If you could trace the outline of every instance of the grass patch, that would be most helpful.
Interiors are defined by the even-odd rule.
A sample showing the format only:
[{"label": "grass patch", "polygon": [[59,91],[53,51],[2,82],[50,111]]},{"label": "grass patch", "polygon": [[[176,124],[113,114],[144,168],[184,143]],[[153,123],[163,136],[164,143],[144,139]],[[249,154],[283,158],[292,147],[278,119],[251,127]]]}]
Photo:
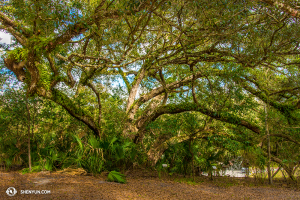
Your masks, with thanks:
[{"label": "grass patch", "polygon": [[32,169],[30,172],[29,168],[25,168],[21,170],[22,175],[23,174],[35,172],[39,172],[43,170],[42,169],[40,166],[36,166],[32,167]]},{"label": "grass patch", "polygon": [[196,180],[198,179],[193,180],[193,178],[175,178],[174,181],[180,183],[185,183],[191,185],[198,185],[204,182],[203,180]]}]

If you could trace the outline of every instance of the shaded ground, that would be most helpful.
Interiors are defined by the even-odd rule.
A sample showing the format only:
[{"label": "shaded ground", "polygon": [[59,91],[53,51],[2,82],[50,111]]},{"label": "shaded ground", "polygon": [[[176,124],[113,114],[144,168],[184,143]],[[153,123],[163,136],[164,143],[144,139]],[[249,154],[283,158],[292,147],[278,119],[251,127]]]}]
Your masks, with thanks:
[{"label": "shaded ground", "polygon": [[[159,179],[156,172],[143,171],[140,170],[128,173],[127,180],[128,184],[122,184],[106,182],[104,177],[82,176],[74,176],[56,173],[47,174],[35,173],[22,175],[17,172],[0,172],[0,199],[61,199],[84,200],[88,199],[99,200],[104,200],[143,199],[148,200],[152,199],[156,200],[165,199],[180,199],[184,200],[195,199],[270,199],[300,199],[300,192],[299,188],[287,188],[287,186],[277,187],[256,186],[244,179],[217,179],[213,182],[209,181],[205,178],[199,179],[200,183],[196,185],[192,185],[178,181],[165,178]],[[50,190],[52,194],[20,194],[21,190]],[[18,192],[15,196],[11,197],[6,194],[7,187],[14,187]]]}]

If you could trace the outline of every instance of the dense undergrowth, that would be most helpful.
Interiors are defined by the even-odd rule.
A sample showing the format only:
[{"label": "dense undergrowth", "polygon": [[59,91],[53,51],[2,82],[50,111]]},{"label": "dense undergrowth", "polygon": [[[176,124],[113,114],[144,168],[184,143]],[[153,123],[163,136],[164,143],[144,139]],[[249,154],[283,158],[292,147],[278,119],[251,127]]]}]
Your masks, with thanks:
[{"label": "dense undergrowth", "polygon": [[[18,113],[26,112],[26,102],[22,93],[14,93],[8,92],[2,97],[15,98],[15,101],[10,102],[12,106],[8,107],[3,106],[1,111],[2,117],[0,129],[1,133],[0,140],[0,163],[7,171],[19,166],[23,173],[30,172],[28,165],[29,161],[28,154],[28,141],[30,141],[32,172],[45,170],[52,171],[57,171],[68,168],[82,168],[90,174],[96,175],[105,171],[109,172],[114,171],[123,173],[137,166],[156,170],[160,177],[166,175],[171,176],[180,175],[196,177],[203,172],[207,172],[211,180],[216,178],[212,175],[222,170],[222,166],[230,164],[234,159],[243,158],[242,167],[251,167],[262,171],[266,169],[268,161],[262,147],[258,146],[260,139],[246,129],[224,123],[218,122],[194,112],[188,112],[165,116],[159,118],[147,126],[145,137],[141,143],[136,143],[132,140],[121,136],[124,124],[121,118],[125,116],[124,109],[120,106],[121,100],[112,96],[107,96],[107,101],[103,102],[104,108],[102,122],[102,137],[96,137],[84,124],[69,116],[66,111],[52,102],[39,99],[32,99],[30,103],[31,115],[29,134],[26,126],[28,119]],[[293,183],[299,182],[299,173],[295,173],[299,167],[297,153],[298,146],[279,140],[273,140],[273,148],[281,159],[282,171],[288,170],[287,166],[296,169],[289,174],[286,173],[284,178],[288,181],[291,173],[294,177]],[[266,173],[254,176],[258,182],[265,182]],[[154,149],[153,153],[161,153],[158,160],[154,162],[149,153]],[[209,124],[210,131],[199,134],[199,130]],[[277,168],[281,166],[273,162],[272,167]],[[294,130],[293,134],[297,135],[298,131]],[[156,145],[162,149],[155,149]],[[10,107],[15,109],[10,111]]]}]

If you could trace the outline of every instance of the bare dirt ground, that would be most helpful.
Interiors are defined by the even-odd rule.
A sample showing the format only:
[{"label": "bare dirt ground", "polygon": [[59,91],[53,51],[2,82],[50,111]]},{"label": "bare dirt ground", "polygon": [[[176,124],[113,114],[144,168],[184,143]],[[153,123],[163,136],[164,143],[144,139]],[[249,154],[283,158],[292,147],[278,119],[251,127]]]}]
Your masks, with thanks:
[{"label": "bare dirt ground", "polygon": [[[156,172],[136,170],[128,173],[126,184],[113,183],[105,181],[105,177],[83,176],[77,176],[55,173],[48,174],[38,173],[34,173],[22,175],[18,172],[0,172],[0,199],[46,199],[79,200],[128,200],[132,199],[145,200],[161,200],[180,199],[184,200],[209,199],[253,199],[257,200],[268,199],[272,200],[283,199],[300,199],[300,190],[296,187],[288,187],[288,185],[282,185],[278,184],[272,187],[264,186],[256,186],[248,180],[244,178],[236,179],[217,179],[214,181],[210,181],[205,177],[198,177],[196,181],[197,185],[191,185],[184,182],[173,180],[167,177],[159,179]],[[50,194],[21,194],[21,190],[47,190],[51,192]],[[6,194],[6,189],[13,186],[17,191],[17,195],[11,197]]]}]

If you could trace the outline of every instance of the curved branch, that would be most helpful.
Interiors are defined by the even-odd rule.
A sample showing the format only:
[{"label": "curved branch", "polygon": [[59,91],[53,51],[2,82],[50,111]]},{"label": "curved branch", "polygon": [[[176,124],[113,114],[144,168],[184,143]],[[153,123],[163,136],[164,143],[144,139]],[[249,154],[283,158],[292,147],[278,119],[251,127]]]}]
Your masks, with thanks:
[{"label": "curved branch", "polygon": [[148,118],[141,128],[145,127],[152,121],[153,121],[161,115],[166,114],[175,114],[183,112],[192,111],[196,111],[200,112],[205,115],[209,116],[217,120],[225,122],[236,125],[239,125],[244,127],[254,132],[255,133],[260,134],[261,132],[260,127],[242,118],[226,112],[221,112],[213,111],[208,109],[203,106],[192,103],[184,103],[177,105],[171,104],[163,106],[160,107],[153,112]]},{"label": "curved branch", "polygon": [[14,29],[10,26],[0,26],[0,29],[3,29],[7,31],[12,34],[21,45],[24,46],[26,45],[27,39]]},{"label": "curved branch", "polygon": [[87,81],[87,86],[90,87],[97,97],[98,105],[99,114],[98,119],[99,132],[100,132],[99,134],[101,135],[102,134],[101,131],[102,133],[101,128],[101,124],[102,112],[102,108],[101,101],[100,92],[98,92],[96,88],[92,83],[88,82]]},{"label": "curved branch", "polygon": [[100,130],[94,121],[92,117],[87,114],[83,109],[77,107],[71,99],[66,95],[60,91],[54,88],[53,88],[51,93],[44,93],[43,96],[48,99],[49,99],[62,106],[69,114],[77,119],[82,122],[86,124],[93,132],[96,137],[100,137]]},{"label": "curved branch", "polygon": [[[166,89],[169,91],[180,87],[189,84],[195,77],[195,79],[205,76],[201,73],[203,72],[198,72],[193,75],[187,77],[181,80],[173,82],[173,83],[166,84],[165,87],[163,86],[153,89],[152,91],[142,96],[133,104],[128,112],[128,113],[133,112],[131,113],[135,113],[140,106],[153,98],[163,93]],[[224,73],[220,71],[219,71],[216,73]]]},{"label": "curved branch", "polygon": [[[81,64],[77,62],[72,60],[72,57],[77,56],[79,58],[85,59],[83,58],[92,59],[102,59],[106,61],[106,62],[108,61],[113,64],[111,61],[111,60],[104,58],[100,58],[89,56],[82,55],[80,54],[74,53],[69,56],[70,57],[65,57],[59,54],[56,54],[55,56],[60,59],[67,62],[71,62],[74,65],[78,66],[82,68],[96,68],[103,67],[103,64],[99,65],[85,64]],[[118,68],[121,66],[117,65],[112,67],[110,68]]]},{"label": "curved branch", "polygon": [[64,33],[57,37],[53,40],[48,43],[45,47],[48,53],[52,52],[56,47],[58,45],[67,43],[67,42],[76,36],[79,35],[88,30],[88,28],[83,22],[79,22],[69,27],[69,29],[64,32]]},{"label": "curved branch", "polygon": [[5,26],[9,26],[19,33],[20,34],[22,33],[18,30],[20,29],[22,31],[23,35],[23,36],[28,37],[30,36],[29,32],[25,29],[19,26],[18,25],[15,21],[12,20],[6,15],[2,12],[0,12],[0,20],[3,24]]},{"label": "curved branch", "polygon": [[276,102],[269,99],[264,92],[258,91],[247,85],[245,80],[244,80],[240,78],[239,81],[234,81],[238,84],[239,84],[246,90],[252,94],[259,98],[264,102],[268,104],[276,109],[282,113],[283,115],[291,117],[289,113],[297,109],[297,105],[285,105],[281,103]]}]

